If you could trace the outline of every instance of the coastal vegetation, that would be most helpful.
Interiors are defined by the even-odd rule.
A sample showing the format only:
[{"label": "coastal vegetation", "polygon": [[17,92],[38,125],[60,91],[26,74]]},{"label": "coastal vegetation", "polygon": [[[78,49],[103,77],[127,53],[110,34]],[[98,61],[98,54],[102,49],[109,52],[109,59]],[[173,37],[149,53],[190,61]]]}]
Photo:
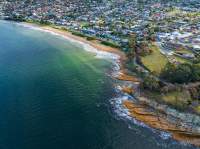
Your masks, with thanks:
[{"label": "coastal vegetation", "polygon": [[168,62],[162,71],[161,75],[161,79],[162,78],[172,83],[177,83],[181,84],[186,83],[200,81],[200,66],[196,64],[189,64],[185,63],[177,65],[169,63]]},{"label": "coastal vegetation", "polygon": [[101,44],[115,48],[119,48],[120,46],[112,42],[106,41],[101,41]]},{"label": "coastal vegetation", "polygon": [[87,36],[82,33],[75,31],[71,31],[73,35],[75,35],[81,37],[85,37]]},{"label": "coastal vegetation", "polygon": [[[198,103],[200,99],[199,89],[200,87],[199,80],[200,82],[200,71],[199,62],[197,57],[193,60],[188,59],[177,56],[179,55],[168,56],[162,53],[160,47],[156,44],[152,38],[147,38],[140,40],[136,39],[139,37],[131,35],[129,42],[129,47],[127,53],[128,60],[127,65],[128,69],[135,72],[142,78],[142,82],[139,88],[144,92],[144,96],[150,99],[155,100],[160,103],[165,103],[172,106],[177,109],[183,111],[187,111],[192,108],[193,112],[197,112],[198,106],[193,106],[192,107],[193,103]],[[179,54],[192,53],[182,47],[176,52]],[[134,60],[135,58],[138,65],[136,65]],[[174,62],[173,58],[176,60]]]}]

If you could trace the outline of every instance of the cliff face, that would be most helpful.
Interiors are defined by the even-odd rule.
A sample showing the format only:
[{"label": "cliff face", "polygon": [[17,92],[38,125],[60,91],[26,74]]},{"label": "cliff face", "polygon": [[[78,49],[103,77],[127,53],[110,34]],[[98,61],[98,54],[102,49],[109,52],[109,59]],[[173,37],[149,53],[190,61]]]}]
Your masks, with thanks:
[{"label": "cliff face", "polygon": [[163,104],[161,104],[153,100],[143,97],[139,94],[138,89],[140,82],[140,80],[132,76],[126,75],[126,71],[122,69],[118,76],[115,78],[120,81],[118,85],[118,89],[120,94],[122,94],[122,99],[125,95],[125,99],[123,99],[119,101],[117,106],[121,107],[128,111],[128,113],[124,112],[125,116],[127,114],[132,117],[138,120],[139,121],[144,123],[152,128],[170,133],[175,140],[185,142],[200,147],[200,116],[190,113],[184,113],[174,109],[171,107],[167,105]]},{"label": "cliff face", "polygon": [[129,110],[130,117],[131,116],[142,122],[143,122],[153,128],[165,131],[171,133],[173,138],[176,140],[181,141],[198,146],[200,146],[200,120],[199,116],[194,115],[190,114],[186,114],[180,113],[167,107],[157,105],[156,109],[149,106],[145,100],[143,98],[143,102],[139,104],[137,104],[132,101],[127,100],[123,102],[124,106]]}]

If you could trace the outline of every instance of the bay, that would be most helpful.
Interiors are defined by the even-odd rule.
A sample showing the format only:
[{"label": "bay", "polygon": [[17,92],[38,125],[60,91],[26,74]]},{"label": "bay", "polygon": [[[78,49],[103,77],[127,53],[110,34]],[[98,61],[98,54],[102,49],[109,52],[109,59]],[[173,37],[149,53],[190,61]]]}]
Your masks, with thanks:
[{"label": "bay", "polygon": [[108,60],[95,58],[94,54],[89,53],[83,50],[83,47],[60,37],[43,32],[29,29],[12,22],[0,21],[0,148],[3,149],[94,149],[156,149],[164,148],[169,149],[185,149],[194,147],[182,145],[170,139],[163,140],[149,129],[122,120],[112,111],[109,100],[115,96],[112,80],[107,74],[110,73],[112,65]]}]

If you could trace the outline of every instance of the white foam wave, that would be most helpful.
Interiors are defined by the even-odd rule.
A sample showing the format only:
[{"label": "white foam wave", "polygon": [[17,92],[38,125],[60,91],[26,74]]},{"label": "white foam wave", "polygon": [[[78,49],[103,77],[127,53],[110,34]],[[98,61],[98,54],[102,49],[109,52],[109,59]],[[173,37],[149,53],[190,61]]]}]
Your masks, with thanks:
[{"label": "white foam wave", "polygon": [[119,85],[115,87],[117,94],[118,92],[118,97],[111,99],[110,102],[113,108],[115,113],[121,118],[125,120],[127,120],[136,125],[139,126],[150,129],[151,130],[153,131],[151,132],[157,133],[158,133],[158,134],[163,140],[167,140],[171,138],[171,134],[167,132],[161,131],[156,130],[150,127],[144,123],[139,121],[134,118],[135,117],[130,116],[130,113],[127,108],[124,107],[123,102],[123,101],[130,100],[135,100],[134,97],[131,96],[127,94],[122,92],[122,87]]},{"label": "white foam wave", "polygon": [[161,131],[159,136],[163,139],[166,140],[171,138],[171,134],[166,132]]},{"label": "white foam wave", "polygon": [[91,53],[94,53],[96,58],[105,59],[110,60],[113,64],[114,65],[113,70],[114,71],[113,74],[119,74],[116,72],[120,70],[120,56],[114,53],[109,52],[105,51],[102,51],[94,47],[87,43],[71,38],[65,35],[60,34],[50,30],[39,28],[41,27],[36,26],[23,23],[17,23],[18,25],[31,29],[40,31],[49,33],[53,35],[61,37],[67,40],[68,41],[78,44],[83,47],[84,50]]}]

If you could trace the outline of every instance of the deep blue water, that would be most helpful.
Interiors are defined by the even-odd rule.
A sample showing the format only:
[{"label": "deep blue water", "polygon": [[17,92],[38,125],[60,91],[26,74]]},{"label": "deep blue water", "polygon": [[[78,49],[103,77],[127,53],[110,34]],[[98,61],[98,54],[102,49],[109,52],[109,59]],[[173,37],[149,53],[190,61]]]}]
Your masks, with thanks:
[{"label": "deep blue water", "polygon": [[[108,61],[97,59],[91,54],[84,51],[80,45],[75,45],[61,38],[42,32],[22,27],[10,22],[0,21],[0,149],[163,149],[184,149],[193,147],[181,145],[171,140],[163,140],[150,130],[133,124],[128,124],[123,120],[117,119],[110,106],[109,101],[115,94],[112,85],[112,81],[106,74],[110,72],[111,65]],[[131,125],[132,129],[127,126]]]}]

